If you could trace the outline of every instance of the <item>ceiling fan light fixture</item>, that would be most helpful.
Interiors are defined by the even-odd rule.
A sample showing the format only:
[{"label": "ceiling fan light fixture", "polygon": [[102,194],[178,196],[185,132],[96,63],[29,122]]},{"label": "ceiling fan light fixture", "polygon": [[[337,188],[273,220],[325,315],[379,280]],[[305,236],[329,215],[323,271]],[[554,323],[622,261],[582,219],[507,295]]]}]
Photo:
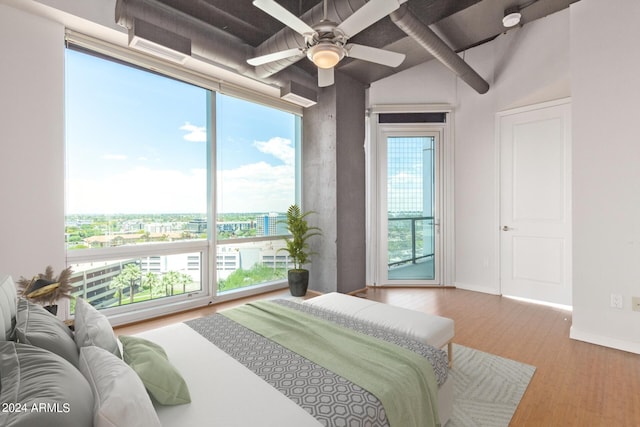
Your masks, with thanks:
[{"label": "ceiling fan light fixture", "polygon": [[344,56],[344,49],[332,43],[320,43],[309,48],[307,53],[308,57],[317,67],[325,69],[333,68]]},{"label": "ceiling fan light fixture", "polygon": [[509,28],[513,27],[519,24],[521,20],[522,15],[518,7],[514,7],[508,8],[504,11],[504,16],[502,22],[504,27]]}]

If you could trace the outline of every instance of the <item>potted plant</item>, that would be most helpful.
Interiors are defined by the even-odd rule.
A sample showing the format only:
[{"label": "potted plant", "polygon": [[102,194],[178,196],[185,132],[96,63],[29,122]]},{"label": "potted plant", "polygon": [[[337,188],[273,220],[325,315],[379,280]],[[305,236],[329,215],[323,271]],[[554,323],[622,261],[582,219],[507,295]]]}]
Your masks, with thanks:
[{"label": "potted plant", "polygon": [[46,309],[56,316],[58,307],[56,303],[59,299],[64,298],[72,299],[71,292],[73,288],[70,282],[72,271],[71,267],[62,270],[58,277],[54,277],[53,267],[47,266],[44,274],[42,273],[38,274],[31,279],[21,277],[17,284],[21,291],[21,295],[31,301],[42,305]]},{"label": "potted plant", "polygon": [[309,271],[302,266],[310,262],[310,258],[314,253],[309,250],[308,239],[314,236],[321,235],[321,231],[319,227],[309,227],[306,217],[315,211],[302,212],[299,206],[293,204],[288,208],[287,215],[287,219],[278,222],[286,224],[291,237],[285,237],[286,248],[280,248],[289,254],[290,260],[293,264],[293,269],[288,269],[288,282],[290,290],[292,296],[305,296],[308,287],[309,275]]}]

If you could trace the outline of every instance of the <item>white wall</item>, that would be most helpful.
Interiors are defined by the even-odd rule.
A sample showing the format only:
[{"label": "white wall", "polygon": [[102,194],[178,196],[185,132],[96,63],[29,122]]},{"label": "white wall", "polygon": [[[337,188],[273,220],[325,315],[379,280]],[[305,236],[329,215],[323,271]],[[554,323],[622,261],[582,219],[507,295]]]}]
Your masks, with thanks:
[{"label": "white wall", "polygon": [[[478,95],[434,61],[416,67],[372,85],[369,95],[370,104],[399,103],[449,103],[455,107],[455,170],[456,285],[462,288],[494,292],[499,291],[498,258],[498,200],[494,126],[495,114],[499,111],[570,96],[572,101],[573,165],[573,318],[571,337],[640,354],[640,312],[631,312],[631,296],[640,296],[640,150],[638,126],[640,119],[640,56],[638,52],[640,4],[637,0],[579,0],[566,10],[534,22],[465,53],[467,62],[490,82],[491,88],[486,95]],[[622,294],[624,303],[623,310],[610,308],[611,293]]]},{"label": "white wall", "polygon": [[565,10],[499,36],[496,40],[465,52],[464,58],[492,87],[484,96],[477,93],[437,61],[430,61],[373,84],[369,92],[370,104],[444,103],[454,106],[455,172],[455,246],[456,258],[455,285],[462,288],[499,294],[498,258],[498,205],[495,124],[495,113],[508,109],[570,96],[569,69],[569,11]]},{"label": "white wall", "polygon": [[[640,296],[640,142],[638,126],[640,122],[640,56],[638,52],[640,4],[637,0],[581,0],[571,8],[571,64],[573,107],[573,166],[574,283],[573,287],[574,311],[571,337],[640,353],[640,312],[631,311],[631,296]],[[610,308],[610,293],[622,294],[624,306],[622,310]],[[606,18],[615,12],[615,19]]]},{"label": "white wall", "polygon": [[47,265],[53,265],[55,273],[65,268],[64,231],[64,28],[60,25],[0,4],[0,51],[3,57],[0,71],[0,272],[9,274],[17,280],[20,276],[30,277],[44,270]]}]

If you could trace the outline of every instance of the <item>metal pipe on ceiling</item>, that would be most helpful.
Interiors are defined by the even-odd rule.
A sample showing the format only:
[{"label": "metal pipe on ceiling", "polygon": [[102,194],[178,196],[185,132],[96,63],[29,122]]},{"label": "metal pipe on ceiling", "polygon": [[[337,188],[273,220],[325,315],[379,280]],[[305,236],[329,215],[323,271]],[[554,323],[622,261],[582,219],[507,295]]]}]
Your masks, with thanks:
[{"label": "metal pipe on ceiling", "polygon": [[400,29],[417,42],[439,61],[457,75],[465,82],[480,94],[486,93],[489,89],[489,84],[429,28],[425,25],[408,9],[406,3],[397,10],[389,14],[391,19]]},{"label": "metal pipe on ceiling", "polygon": [[115,19],[116,23],[130,30],[134,27],[134,19],[142,20],[191,40],[191,51],[193,55],[198,56],[215,64],[234,70],[240,74],[266,83],[284,87],[288,85],[293,81],[314,91],[316,90],[316,79],[308,73],[298,67],[291,67],[275,75],[257,75],[255,68],[246,63],[247,58],[257,56],[254,48],[237,37],[186,14],[154,0],[116,0]]},{"label": "metal pipe on ceiling", "polygon": [[[269,84],[285,87],[292,81],[316,92],[316,79],[299,67],[291,66],[301,58],[290,58],[272,62],[255,68],[246,63],[246,59],[296,47],[304,47],[304,38],[286,26],[255,49],[237,37],[155,0],[116,0],[115,22],[131,30],[135,19],[142,20],[191,40],[192,54],[231,69],[241,74]],[[418,42],[429,52],[479,93],[486,93],[489,88],[488,83],[483,79],[434,33],[409,11],[406,4],[402,4],[400,8],[390,15],[393,22],[408,35]],[[336,22],[342,22],[365,4],[367,0],[333,0],[328,3],[327,18]],[[320,22],[324,17],[324,4],[320,3],[302,15],[301,19],[311,25]]]}]

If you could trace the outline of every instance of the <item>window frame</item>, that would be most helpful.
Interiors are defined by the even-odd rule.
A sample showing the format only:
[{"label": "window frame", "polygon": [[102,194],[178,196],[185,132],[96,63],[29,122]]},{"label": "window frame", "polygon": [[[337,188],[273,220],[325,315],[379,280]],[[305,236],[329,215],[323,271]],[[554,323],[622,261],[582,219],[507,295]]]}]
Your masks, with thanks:
[{"label": "window frame", "polygon": [[72,48],[119,62],[205,89],[210,91],[209,108],[211,128],[207,151],[207,216],[208,238],[176,242],[129,245],[105,248],[92,248],[71,250],[65,249],[67,265],[144,257],[193,253],[201,253],[201,291],[159,298],[128,305],[101,309],[114,325],[129,323],[205,305],[278,289],[284,289],[287,285],[286,278],[281,281],[261,283],[250,287],[231,290],[218,294],[217,285],[217,245],[230,245],[269,240],[274,240],[274,236],[226,239],[218,241],[217,236],[215,195],[217,190],[216,135],[216,98],[219,93],[284,111],[297,116],[295,132],[295,201],[299,204],[301,192],[302,111],[302,107],[244,88],[227,84],[195,71],[97,39],[68,30],[66,34],[67,48]]},{"label": "window frame", "polygon": [[[160,309],[158,315],[180,310],[207,303],[212,296],[210,280],[212,276],[209,271],[211,263],[210,246],[208,240],[201,239],[192,241],[122,246],[107,248],[96,248],[67,251],[67,265],[94,262],[102,262],[129,258],[134,259],[153,256],[159,256],[176,255],[190,253],[201,253],[201,291],[164,297],[129,305],[101,309],[101,312],[111,319],[113,324],[127,323],[146,318],[153,311]],[[141,318],[139,314],[145,314]]]}]

